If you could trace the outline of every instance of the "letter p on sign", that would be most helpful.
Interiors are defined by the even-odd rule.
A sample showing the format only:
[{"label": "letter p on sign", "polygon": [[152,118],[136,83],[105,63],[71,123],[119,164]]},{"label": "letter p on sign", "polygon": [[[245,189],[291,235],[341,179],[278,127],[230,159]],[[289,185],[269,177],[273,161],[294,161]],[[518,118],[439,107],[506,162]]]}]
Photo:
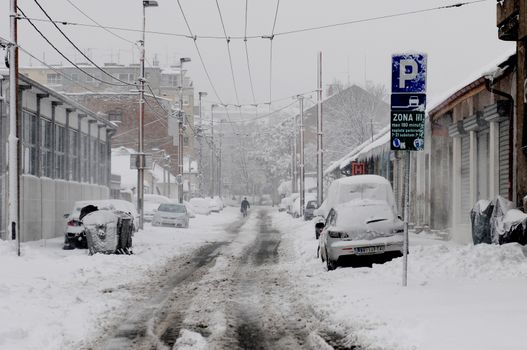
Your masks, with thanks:
[{"label": "letter p on sign", "polygon": [[399,76],[399,88],[404,89],[406,86],[406,82],[409,81],[413,80],[417,77],[418,73],[418,66],[416,61],[412,59],[404,59],[400,61]]},{"label": "letter p on sign", "polygon": [[392,93],[426,93],[426,81],[427,59],[426,54],[399,54],[392,56]]}]

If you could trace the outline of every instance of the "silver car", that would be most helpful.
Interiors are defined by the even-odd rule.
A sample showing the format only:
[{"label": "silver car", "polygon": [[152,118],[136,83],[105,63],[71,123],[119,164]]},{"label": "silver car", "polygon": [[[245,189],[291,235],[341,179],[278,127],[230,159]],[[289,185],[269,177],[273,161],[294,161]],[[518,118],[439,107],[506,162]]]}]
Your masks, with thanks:
[{"label": "silver car", "polygon": [[319,253],[322,261],[326,262],[328,271],[334,269],[346,260],[357,266],[369,266],[373,263],[381,263],[403,255],[403,223],[395,214],[391,207],[386,201],[378,200],[363,200],[359,199],[335,206],[328,214],[319,241]]},{"label": "silver car", "polygon": [[189,228],[189,221],[190,217],[184,204],[174,203],[165,203],[159,205],[158,209],[155,213],[152,220],[152,226],[173,226],[183,228]]}]

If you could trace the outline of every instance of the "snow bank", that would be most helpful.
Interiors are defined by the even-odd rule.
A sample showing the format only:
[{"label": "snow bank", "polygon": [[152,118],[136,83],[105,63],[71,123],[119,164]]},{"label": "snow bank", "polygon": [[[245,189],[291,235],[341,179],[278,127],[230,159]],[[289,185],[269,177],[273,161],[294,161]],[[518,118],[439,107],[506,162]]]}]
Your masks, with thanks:
[{"label": "snow bank", "polygon": [[338,328],[347,330],[350,343],[355,343],[366,349],[490,349],[524,349],[523,328],[527,321],[527,307],[524,301],[524,296],[527,289],[527,250],[518,244],[465,246],[440,240],[432,235],[410,235],[408,288],[401,287],[402,271],[402,258],[371,268],[340,268],[329,273],[316,255],[317,242],[314,238],[314,223],[294,220],[281,213],[275,213],[273,219],[274,224],[285,233],[280,252],[287,264],[291,281],[310,298],[315,312],[322,320]]},{"label": "snow bank", "polygon": [[133,283],[143,282],[158,269],[174,257],[185,253],[207,241],[224,240],[228,235],[224,226],[234,220],[239,214],[237,209],[227,208],[222,214],[191,220],[190,230],[169,228],[153,228],[149,226],[134,235],[134,255],[100,255],[88,256],[87,250],[62,251],[63,238],[22,244],[22,256],[17,258],[15,248],[12,242],[0,241],[0,325],[0,350],[49,349],[77,349],[93,338],[94,333],[100,332],[108,325],[113,313],[125,310],[132,295],[130,290]]}]

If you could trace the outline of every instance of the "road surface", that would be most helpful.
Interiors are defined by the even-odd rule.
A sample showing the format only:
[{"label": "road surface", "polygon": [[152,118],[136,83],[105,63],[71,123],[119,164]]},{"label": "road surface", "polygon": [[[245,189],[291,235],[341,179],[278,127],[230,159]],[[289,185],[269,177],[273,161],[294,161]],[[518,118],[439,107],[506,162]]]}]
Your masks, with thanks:
[{"label": "road surface", "polygon": [[230,235],[230,240],[206,244],[190,254],[175,258],[154,276],[148,276],[148,282],[134,288],[134,293],[137,297],[127,310],[121,310],[120,314],[106,330],[85,349],[103,349],[107,350],[128,349],[144,350],[159,349],[340,349],[354,349],[344,344],[345,334],[339,334],[322,322],[303,296],[303,291],[295,290],[287,273],[287,262],[283,262],[278,250],[282,233],[275,229],[267,208],[253,209],[248,218],[238,219],[225,228]]}]

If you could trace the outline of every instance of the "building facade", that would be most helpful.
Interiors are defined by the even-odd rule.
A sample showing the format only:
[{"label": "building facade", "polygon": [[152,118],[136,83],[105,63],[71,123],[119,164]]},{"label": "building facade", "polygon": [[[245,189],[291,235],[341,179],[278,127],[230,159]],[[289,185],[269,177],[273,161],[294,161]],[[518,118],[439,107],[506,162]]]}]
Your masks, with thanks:
[{"label": "building facade", "polygon": [[[57,237],[63,235],[65,224],[64,215],[71,211],[74,202],[78,200],[108,198],[109,194],[111,163],[110,155],[111,145],[111,137],[116,131],[114,126],[105,117],[90,110],[59,93],[21,74],[19,81],[19,87],[21,106],[21,139],[22,143],[20,189],[20,239],[26,241]],[[7,97],[9,89],[7,72],[0,81],[0,92],[4,98],[0,100],[0,128],[1,132],[0,155],[0,237],[6,240],[7,218],[7,144],[9,129],[8,106],[9,102]]]}]

